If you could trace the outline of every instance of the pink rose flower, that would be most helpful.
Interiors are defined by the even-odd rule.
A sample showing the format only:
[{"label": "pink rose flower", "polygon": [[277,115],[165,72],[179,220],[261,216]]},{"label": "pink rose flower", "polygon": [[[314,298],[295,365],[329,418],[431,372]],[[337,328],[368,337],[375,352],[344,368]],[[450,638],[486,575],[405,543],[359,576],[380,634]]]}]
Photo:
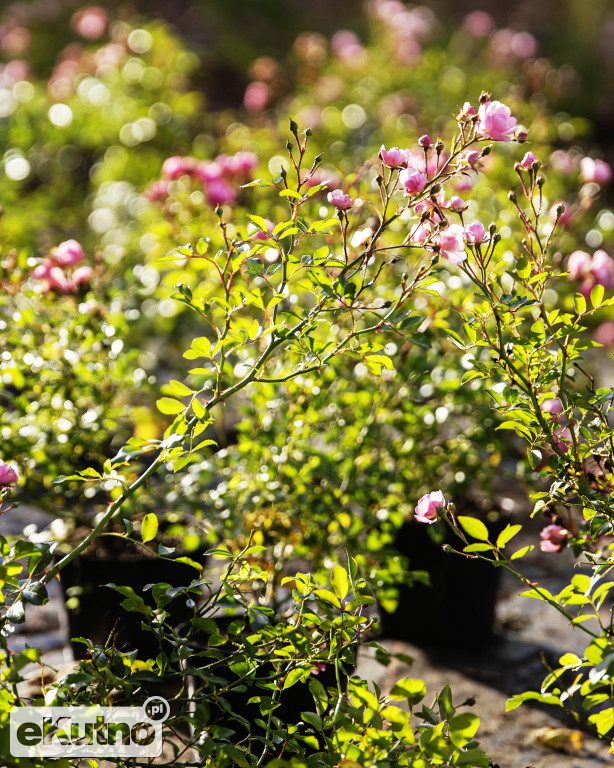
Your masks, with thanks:
[{"label": "pink rose flower", "polygon": [[249,177],[251,173],[256,166],[258,161],[257,157],[253,152],[242,151],[230,156],[221,156],[216,160],[221,166],[224,173],[234,177]]},{"label": "pink rose flower", "polygon": [[553,553],[561,551],[569,535],[569,531],[561,526],[559,525],[554,524],[547,526],[541,531],[540,536],[542,540],[540,543],[540,551]]},{"label": "pink rose flower", "polygon": [[399,168],[407,166],[407,156],[405,151],[395,147],[388,150],[387,151],[383,144],[379,153],[379,157],[385,165],[391,168]]},{"label": "pink rose flower", "polygon": [[481,152],[478,150],[467,150],[460,155],[459,160],[466,162],[471,166],[474,167],[478,164],[481,158]]},{"label": "pink rose flower", "polygon": [[569,256],[567,268],[569,276],[572,280],[578,280],[588,275],[592,262],[591,257],[586,251],[576,250]]},{"label": "pink rose flower", "polygon": [[52,252],[52,258],[59,266],[64,268],[74,266],[79,263],[84,259],[84,252],[80,243],[73,239],[70,239],[59,244]]},{"label": "pink rose flower", "polygon": [[431,228],[427,223],[423,223],[417,225],[411,232],[410,236],[410,240],[414,242],[423,243],[427,241],[431,237],[432,233]]},{"label": "pink rose flower", "polygon": [[427,179],[426,174],[414,167],[408,167],[399,173],[399,181],[404,186],[406,195],[409,196],[420,193],[426,187]]},{"label": "pink rose flower", "polygon": [[19,476],[17,472],[9,465],[0,460],[0,486],[5,487],[11,485],[19,481]]},{"label": "pink rose flower", "polygon": [[469,243],[473,244],[480,243],[484,240],[486,232],[484,225],[480,221],[475,221],[465,227],[465,240]]},{"label": "pink rose flower", "polygon": [[583,181],[589,183],[591,182],[601,186],[608,184],[612,176],[611,166],[603,160],[586,157],[580,161],[580,176]]},{"label": "pink rose flower", "polygon": [[532,166],[536,161],[535,155],[529,150],[524,156],[519,165],[525,170],[530,170]]},{"label": "pink rose flower", "polygon": [[448,260],[453,264],[458,265],[462,263],[467,257],[465,250],[465,240],[464,242],[465,233],[464,228],[459,224],[454,224],[449,226],[440,233],[439,240],[440,253],[442,257]]},{"label": "pink rose flower", "polygon": [[496,141],[511,141],[515,131],[517,122],[515,118],[512,117],[510,108],[498,101],[490,101],[479,106],[478,114],[477,131],[478,135],[486,138],[490,138]]},{"label": "pink rose flower", "polygon": [[336,189],[328,193],[327,198],[330,203],[339,210],[347,210],[353,206],[353,200],[340,189]]},{"label": "pink rose flower", "polygon": [[244,94],[243,103],[248,112],[255,113],[263,111],[268,105],[271,99],[272,95],[270,88],[266,83],[259,81],[255,81],[248,85]]},{"label": "pink rose flower", "polygon": [[469,102],[465,102],[459,114],[456,119],[462,122],[465,122],[476,115],[475,109]]},{"label": "pink rose flower", "polygon": [[467,208],[467,203],[463,199],[458,196],[452,196],[450,200],[445,203],[443,207],[445,207],[456,213],[459,213],[463,211]]},{"label": "pink rose flower", "polygon": [[441,490],[424,495],[418,502],[415,509],[414,519],[418,522],[429,524],[435,523],[439,519],[438,508],[445,507],[446,503],[444,496]]},{"label": "pink rose flower", "polygon": [[145,192],[145,196],[152,202],[161,202],[168,197],[169,182],[165,180],[157,180],[150,184]]}]

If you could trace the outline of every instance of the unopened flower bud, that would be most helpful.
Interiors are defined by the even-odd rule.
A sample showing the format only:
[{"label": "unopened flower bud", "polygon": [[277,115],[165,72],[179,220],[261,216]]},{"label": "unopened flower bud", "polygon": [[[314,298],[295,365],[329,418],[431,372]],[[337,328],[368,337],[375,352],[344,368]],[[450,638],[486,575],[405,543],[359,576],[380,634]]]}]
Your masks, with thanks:
[{"label": "unopened flower bud", "polygon": [[517,142],[519,143],[523,143],[527,141],[528,137],[528,132],[524,130],[518,130],[515,137]]},{"label": "unopened flower bud", "polygon": [[379,174],[376,178],[376,183],[380,186],[383,184],[384,180],[382,176],[380,175]]},{"label": "unopened flower bud", "polygon": [[482,149],[481,156],[484,157],[488,156],[491,152],[491,145],[487,145]]},{"label": "unopened flower bud", "polygon": [[442,551],[446,553],[448,553],[452,551],[452,548],[450,544],[443,544],[442,547]]},{"label": "unopened flower bud", "polygon": [[280,169],[280,175],[282,179],[286,179],[287,175],[287,173],[286,169],[282,166]]},{"label": "unopened flower bud", "polygon": [[545,179],[543,176],[539,176],[538,178],[537,176],[536,182],[539,187],[542,187],[545,183]]},{"label": "unopened flower bud", "polygon": [[441,186],[439,184],[435,184],[431,187],[430,194],[432,198],[436,196],[441,190]]},{"label": "unopened flower bud", "polygon": [[563,203],[559,203],[556,207],[556,214],[557,218],[561,217],[565,212],[565,207]]},{"label": "unopened flower bud", "polygon": [[292,149],[292,145],[290,141],[289,140],[286,144],[286,149],[289,151],[293,150]]},{"label": "unopened flower bud", "polygon": [[430,147],[432,144],[432,142],[429,136],[425,134],[418,139],[418,142],[419,146],[426,148]]},{"label": "unopened flower bud", "polygon": [[479,99],[479,103],[482,104],[488,103],[491,99],[491,98],[490,94],[484,91],[481,92]]},{"label": "unopened flower bud", "polygon": [[305,135],[306,137],[310,137],[312,135],[312,131],[311,127],[308,127],[305,131]]},{"label": "unopened flower bud", "polygon": [[494,244],[496,244],[501,241],[501,236],[499,232],[495,232],[492,237],[492,240]]},{"label": "unopened flower bud", "polygon": [[435,145],[435,149],[438,154],[442,152],[444,148],[444,144],[442,140],[438,139]]},{"label": "unopened flower bud", "polygon": [[488,227],[488,230],[491,236],[495,234],[496,230],[496,223],[492,222],[491,222]]},{"label": "unopened flower bud", "polygon": [[511,191],[509,191],[507,196],[509,201],[515,203],[517,199],[515,192]]},{"label": "unopened flower bud", "polygon": [[289,120],[289,124],[290,130],[292,134],[296,134],[298,131],[298,125],[291,117]]},{"label": "unopened flower bud", "polygon": [[217,216],[221,218],[221,217],[223,214],[223,208],[219,205],[217,205],[215,209],[215,212]]},{"label": "unopened flower bud", "polygon": [[314,161],[314,165],[320,164],[322,162],[323,158],[323,154],[319,154],[315,157]]}]

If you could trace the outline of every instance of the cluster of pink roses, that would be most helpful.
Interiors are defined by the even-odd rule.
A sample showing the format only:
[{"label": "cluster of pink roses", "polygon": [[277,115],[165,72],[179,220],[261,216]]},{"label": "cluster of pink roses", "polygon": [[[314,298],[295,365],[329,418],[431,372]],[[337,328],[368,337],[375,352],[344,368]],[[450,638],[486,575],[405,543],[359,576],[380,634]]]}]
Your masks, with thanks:
[{"label": "cluster of pink roses", "polygon": [[580,291],[585,297],[589,296],[595,285],[599,284],[608,289],[614,287],[614,260],[604,250],[598,249],[592,256],[584,251],[578,250],[573,252],[569,257],[567,269],[571,279],[581,281]]},{"label": "cluster of pink roses", "polygon": [[64,294],[76,293],[84,283],[89,282],[93,272],[92,267],[86,265],[72,269],[84,259],[84,252],[82,246],[74,238],[61,243],[51,251],[31,273],[33,279],[43,281],[43,289],[44,293],[54,292]]},{"label": "cluster of pink roses", "polygon": [[165,200],[169,193],[169,186],[171,182],[184,176],[188,176],[197,182],[202,183],[208,204],[215,206],[236,201],[238,186],[251,179],[252,172],[257,163],[257,156],[250,152],[242,151],[232,155],[221,154],[214,161],[199,161],[195,158],[187,156],[174,156],[166,159],[162,167],[162,178],[154,182],[149,188],[146,193],[149,199],[157,202]]}]

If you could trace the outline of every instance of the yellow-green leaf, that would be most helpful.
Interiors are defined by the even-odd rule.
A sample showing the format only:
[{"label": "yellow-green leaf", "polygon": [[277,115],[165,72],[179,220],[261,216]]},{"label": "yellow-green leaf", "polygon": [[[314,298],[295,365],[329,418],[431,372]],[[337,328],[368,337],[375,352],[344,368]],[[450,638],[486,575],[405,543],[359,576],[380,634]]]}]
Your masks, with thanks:
[{"label": "yellow-green leaf", "polygon": [[181,413],[185,408],[184,404],[172,398],[167,397],[163,397],[157,400],[156,404],[159,411],[165,414],[174,415]]},{"label": "yellow-green leaf", "polygon": [[465,532],[474,538],[484,541],[488,541],[488,531],[483,522],[475,518],[466,516],[459,516],[458,520]]},{"label": "yellow-green leaf", "polygon": [[156,515],[153,513],[149,513],[144,517],[141,528],[141,533],[142,541],[145,543],[154,539],[157,533],[159,524]]}]

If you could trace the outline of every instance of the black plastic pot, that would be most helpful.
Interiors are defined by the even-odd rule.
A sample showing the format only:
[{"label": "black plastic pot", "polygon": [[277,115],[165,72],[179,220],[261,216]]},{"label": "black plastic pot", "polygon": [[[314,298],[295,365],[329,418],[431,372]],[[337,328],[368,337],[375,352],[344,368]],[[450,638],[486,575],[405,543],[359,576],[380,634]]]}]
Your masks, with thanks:
[{"label": "black plastic pot", "polygon": [[[476,559],[470,559],[444,550],[431,539],[426,526],[411,521],[400,528],[395,541],[395,550],[408,558],[410,571],[427,571],[430,577],[430,586],[419,583],[399,586],[399,602],[395,613],[389,613],[380,607],[380,624],[382,636],[428,646],[452,646],[472,649],[490,644],[494,638],[495,609],[500,578],[500,570],[489,563]],[[443,541],[458,549],[462,547],[460,540],[449,531]],[[494,537],[504,526],[498,522],[491,526]]]},{"label": "black plastic pot", "polygon": [[[68,615],[70,638],[81,637],[90,639],[94,644],[104,645],[113,634],[115,647],[121,651],[137,649],[139,658],[154,657],[159,651],[158,643],[153,633],[142,628],[143,614],[127,611],[120,606],[125,597],[113,589],[102,585],[113,583],[119,586],[129,586],[150,605],[154,605],[150,591],[142,591],[147,584],[164,582],[173,587],[185,586],[197,577],[197,571],[185,564],[142,555],[132,548],[125,548],[122,552],[89,552],[78,557],[61,570],[61,579],[66,595],[77,598],[77,604],[68,608]],[[170,621],[174,626],[188,620],[193,613],[184,600],[178,598],[169,604]],[[84,659],[88,650],[83,643],[72,643],[75,659]]]}]

